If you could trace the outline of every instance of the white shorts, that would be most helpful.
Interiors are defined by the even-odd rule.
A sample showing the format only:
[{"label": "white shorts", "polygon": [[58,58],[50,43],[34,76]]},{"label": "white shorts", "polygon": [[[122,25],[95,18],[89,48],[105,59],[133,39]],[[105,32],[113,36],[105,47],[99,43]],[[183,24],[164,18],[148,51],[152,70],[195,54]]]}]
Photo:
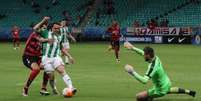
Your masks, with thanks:
[{"label": "white shorts", "polygon": [[47,72],[51,72],[55,71],[56,68],[61,65],[65,65],[64,64],[61,57],[59,56],[51,58],[49,58],[45,56],[43,56],[42,59],[42,64],[44,67],[44,71]]},{"label": "white shorts", "polygon": [[69,42],[65,42],[64,44],[63,42],[63,48],[66,49],[70,49],[70,45]]}]

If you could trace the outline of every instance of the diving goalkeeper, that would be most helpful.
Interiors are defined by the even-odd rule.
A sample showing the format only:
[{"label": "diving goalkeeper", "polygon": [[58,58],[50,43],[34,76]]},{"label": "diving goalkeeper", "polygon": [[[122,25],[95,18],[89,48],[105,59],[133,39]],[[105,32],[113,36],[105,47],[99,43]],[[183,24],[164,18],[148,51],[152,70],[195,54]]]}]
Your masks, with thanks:
[{"label": "diving goalkeeper", "polygon": [[140,82],[144,84],[145,84],[151,79],[153,83],[154,87],[153,88],[146,91],[141,92],[138,94],[136,96],[137,101],[151,101],[155,98],[161,97],[166,95],[167,94],[187,94],[193,97],[195,97],[196,93],[197,92],[193,91],[177,87],[173,87],[171,86],[171,82],[168,76],[163,68],[163,66],[158,56],[155,55],[153,48],[147,46],[142,50],[135,47],[131,44],[129,42],[125,42],[124,45],[124,47],[130,50],[132,50],[141,55],[144,56],[145,61],[149,63],[147,72],[146,72],[144,76],[139,75],[133,68],[131,65],[127,65],[125,66],[125,70],[132,76]]}]

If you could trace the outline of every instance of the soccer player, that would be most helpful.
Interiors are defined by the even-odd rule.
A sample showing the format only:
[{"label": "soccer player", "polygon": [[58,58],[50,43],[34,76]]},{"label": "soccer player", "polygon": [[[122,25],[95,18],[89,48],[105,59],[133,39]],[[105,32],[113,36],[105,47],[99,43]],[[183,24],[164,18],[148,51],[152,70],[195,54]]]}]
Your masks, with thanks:
[{"label": "soccer player", "polygon": [[18,49],[20,45],[20,35],[19,37],[20,32],[20,28],[16,26],[13,26],[12,30],[11,31],[12,36],[13,40],[13,46],[14,50]]},{"label": "soccer player", "polygon": [[[28,91],[31,84],[36,77],[39,73],[41,68],[40,66],[41,60],[41,42],[47,42],[51,43],[54,41],[51,39],[45,39],[40,37],[40,33],[34,32],[32,32],[29,37],[26,43],[25,49],[24,50],[23,57],[22,57],[24,65],[30,69],[31,71],[31,72],[25,85],[23,89],[23,96],[28,96]],[[46,87],[48,80],[48,76],[45,72],[44,74],[42,86],[40,93],[43,95],[49,95],[49,91],[48,93]],[[46,17],[45,17],[43,20],[50,19]]]},{"label": "soccer player", "polygon": [[[69,38],[74,42],[76,42],[76,39],[72,36],[71,32],[72,34],[72,29],[68,26],[67,25],[67,21],[66,20],[62,20],[60,24],[61,24],[61,26],[60,31],[64,38],[63,49],[68,52],[70,51],[70,46],[68,38]],[[65,64],[69,64],[69,61],[68,56],[65,56]]]},{"label": "soccer player", "polygon": [[41,33],[41,36],[46,39],[46,38],[50,38],[55,40],[54,41],[52,44],[45,42],[42,45],[42,64],[44,67],[45,73],[46,71],[49,75],[50,74],[54,73],[55,70],[61,75],[64,81],[64,82],[68,88],[72,90],[74,94],[75,94],[77,90],[74,87],[72,83],[71,79],[67,73],[66,73],[65,69],[64,64],[60,56],[60,52],[63,52],[64,55],[68,56],[70,62],[73,63],[74,61],[72,56],[66,51],[62,48],[62,44],[64,43],[64,38],[60,32],[60,27],[61,29],[60,23],[53,23],[51,27],[51,30],[40,30],[40,26],[39,26],[36,28],[37,32]]},{"label": "soccer player", "polygon": [[159,57],[155,55],[153,48],[147,46],[142,50],[133,46],[133,45],[128,42],[125,42],[124,45],[127,49],[132,50],[141,55],[144,56],[145,61],[149,63],[148,69],[144,76],[139,75],[133,68],[131,65],[127,65],[125,66],[125,70],[132,76],[140,82],[144,84],[145,84],[151,79],[154,85],[154,87],[146,91],[141,92],[138,94],[136,96],[137,101],[151,101],[155,98],[161,97],[166,95],[167,94],[187,94],[191,96],[195,97],[196,93],[196,92],[191,90],[185,89],[178,87],[172,87],[171,82],[167,74],[163,68],[162,62],[160,61]]},{"label": "soccer player", "polygon": [[108,48],[109,51],[113,49],[115,53],[115,57],[117,62],[120,62],[119,56],[120,46],[120,41],[119,43],[121,35],[120,32],[120,28],[119,24],[115,21],[114,22],[113,20],[112,25],[109,29],[108,27],[108,32],[112,33],[111,34],[111,40],[110,38],[111,42],[110,45],[111,43],[111,45],[109,49]]}]

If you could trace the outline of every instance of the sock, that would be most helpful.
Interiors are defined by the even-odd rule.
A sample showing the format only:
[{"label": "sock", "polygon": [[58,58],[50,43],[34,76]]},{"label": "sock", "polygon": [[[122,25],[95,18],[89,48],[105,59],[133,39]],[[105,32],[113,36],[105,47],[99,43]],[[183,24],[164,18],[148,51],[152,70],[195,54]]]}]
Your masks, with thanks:
[{"label": "sock", "polygon": [[53,72],[49,74],[50,80],[49,85],[50,83],[50,87],[52,88],[52,90],[56,89],[56,83],[55,79],[54,72]]},{"label": "sock", "polygon": [[53,90],[57,89],[55,85],[56,84],[55,80],[50,80],[50,82],[49,83],[52,89]]},{"label": "sock", "polygon": [[190,94],[190,90],[185,89],[177,87],[173,87],[171,88],[169,93],[174,94]]},{"label": "sock", "polygon": [[69,78],[68,74],[65,74],[63,77],[63,79],[65,83],[69,88],[73,88],[72,82],[70,76]]},{"label": "sock", "polygon": [[46,89],[49,77],[49,75],[45,72],[44,71],[43,77],[42,88],[40,89],[44,90],[48,90]]},{"label": "sock", "polygon": [[34,69],[36,70],[33,69],[30,74],[28,81],[26,82],[26,86],[27,88],[31,85],[32,81],[33,81],[40,71],[41,70],[38,70]]},{"label": "sock", "polygon": [[119,54],[117,50],[115,48],[115,55],[116,59],[119,59]]},{"label": "sock", "polygon": [[65,63],[69,63],[69,61],[68,56],[65,56]]}]

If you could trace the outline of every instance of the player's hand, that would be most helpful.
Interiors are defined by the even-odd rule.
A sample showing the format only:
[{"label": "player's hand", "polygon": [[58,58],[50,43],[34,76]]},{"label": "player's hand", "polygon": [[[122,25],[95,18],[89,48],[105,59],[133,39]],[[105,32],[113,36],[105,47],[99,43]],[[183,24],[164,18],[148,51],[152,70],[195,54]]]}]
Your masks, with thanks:
[{"label": "player's hand", "polygon": [[127,64],[126,66],[125,64],[125,68],[124,66],[126,73],[127,71],[130,75],[134,76],[134,72],[135,72],[132,66]]},{"label": "player's hand", "polygon": [[135,47],[130,43],[127,41],[128,42],[124,42],[124,47],[128,49],[131,49]]},{"label": "player's hand", "polygon": [[50,19],[50,17],[46,16],[42,19],[46,21]]},{"label": "player's hand", "polygon": [[75,61],[74,60],[72,57],[69,57],[69,60],[70,64],[74,64]]},{"label": "player's hand", "polygon": [[51,46],[53,44],[54,40],[55,39],[48,39],[48,42]]},{"label": "player's hand", "polygon": [[43,66],[41,62],[40,64],[39,67],[40,65],[40,70],[44,70],[44,64]]},{"label": "player's hand", "polygon": [[76,39],[71,40],[75,43],[77,42]]}]

